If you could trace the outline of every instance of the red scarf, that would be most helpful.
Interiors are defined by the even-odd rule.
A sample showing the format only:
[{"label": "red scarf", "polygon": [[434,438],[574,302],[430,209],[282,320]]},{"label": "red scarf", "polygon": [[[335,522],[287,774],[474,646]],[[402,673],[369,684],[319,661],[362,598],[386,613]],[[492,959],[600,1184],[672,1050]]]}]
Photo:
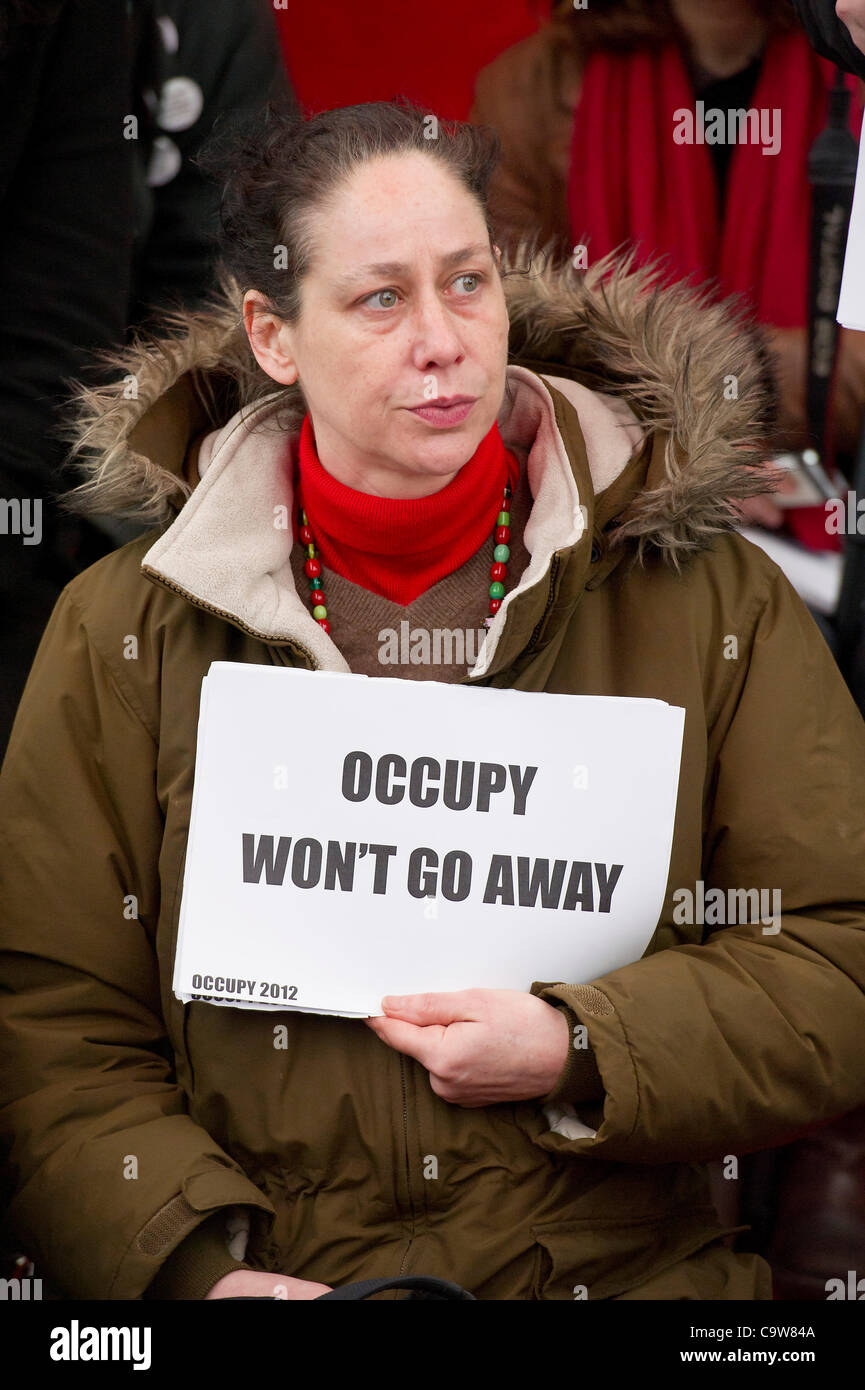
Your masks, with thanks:
[{"label": "red scarf", "polygon": [[[575,244],[588,244],[593,262],[627,241],[638,243],[637,258],[640,265],[656,252],[669,255],[670,278],[717,278],[719,295],[742,293],[750,299],[761,322],[783,328],[807,325],[811,198],[806,162],[812,142],[827,123],[827,93],[835,71],[832,64],[816,55],[802,32],[792,30],[769,39],[750,107],[768,112],[767,142],[780,130],[780,149],[764,156],[760,143],[736,144],[729,167],[722,223],[711,152],[704,143],[675,144],[672,133],[683,124],[673,113],[695,109],[695,92],[679,46],[674,41],[660,50],[617,54],[600,51],[589,57],[574,122],[568,190],[569,215]],[[789,514],[791,531],[812,548],[840,549],[840,539],[826,534],[823,507],[797,509]],[[858,136],[862,108],[856,94],[851,105],[851,130]]]},{"label": "red scarf", "polygon": [[383,498],[352,489],[328,474],[318,458],[309,413],[302,422],[299,443],[299,476],[296,484],[295,537],[299,507],[305,509],[323,565],[345,578],[399,604],[409,604],[444,577],[461,567],[493,536],[498,513],[502,508],[505,481],[515,492],[520,474],[519,460],[504,446],[496,422],[449,485],[429,496],[415,499]]}]

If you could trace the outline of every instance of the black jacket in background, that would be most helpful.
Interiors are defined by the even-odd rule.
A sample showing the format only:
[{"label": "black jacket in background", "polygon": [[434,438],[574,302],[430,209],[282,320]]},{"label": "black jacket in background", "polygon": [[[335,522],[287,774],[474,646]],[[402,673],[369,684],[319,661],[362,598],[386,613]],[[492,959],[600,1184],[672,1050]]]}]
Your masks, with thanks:
[{"label": "black jacket in background", "polygon": [[78,373],[90,352],[124,342],[131,288],[136,161],[140,159],[134,142],[123,138],[122,115],[136,113],[133,89],[137,28],[133,14],[119,0],[59,0],[42,6],[40,18],[13,26],[0,53],[0,489],[4,495],[42,496],[51,489],[55,468],[66,448],[51,435],[51,422],[67,377]]},{"label": "black jacket in background", "polygon": [[[289,93],[273,12],[265,0],[39,0],[25,9],[26,17],[0,31],[0,496],[47,497],[71,484],[56,473],[68,447],[54,432],[71,379],[99,379],[92,357],[100,348],[121,347],[150,309],[176,303],[193,308],[212,284],[219,195],[191,162],[218,117],[245,114],[272,94]],[[160,89],[177,80],[200,95],[201,111],[194,123],[178,130],[161,127]],[[155,145],[169,141],[180,159],[177,175],[154,186],[149,179]],[[174,51],[167,51],[162,36],[167,21],[177,37]]]},{"label": "black jacket in background", "polygon": [[848,29],[835,13],[835,0],[790,0],[816,51],[849,72],[865,81],[865,56],[853,42]]},{"label": "black jacket in background", "polygon": [[[156,310],[175,302],[186,308],[194,307],[214,284],[213,270],[218,222],[219,190],[195,167],[194,158],[220,116],[228,121],[248,115],[272,96],[294,101],[282,59],[271,0],[149,0],[169,42],[160,41],[156,80],[164,99],[156,110],[149,135],[156,138],[149,175],[145,175],[145,224],[136,240],[130,323],[139,323]],[[190,98],[201,100],[201,113],[193,123],[176,129],[171,114],[182,113]],[[156,169],[171,170],[171,155],[179,162],[178,173],[160,182]]]},{"label": "black jacket in background", "polygon": [[[94,360],[100,349],[121,348],[151,307],[177,303],[193,308],[212,284],[218,193],[190,162],[218,117],[245,113],[272,93],[287,89],[273,10],[264,0],[0,0],[0,657],[0,756],[43,628],[63,585],[104,553],[139,533],[141,526],[112,518],[88,519],[63,515],[54,500],[77,480],[73,470],[60,470],[69,446],[59,430],[68,423],[69,384],[78,379],[94,384],[110,372]],[[153,154],[171,143],[170,177],[153,180]]]}]

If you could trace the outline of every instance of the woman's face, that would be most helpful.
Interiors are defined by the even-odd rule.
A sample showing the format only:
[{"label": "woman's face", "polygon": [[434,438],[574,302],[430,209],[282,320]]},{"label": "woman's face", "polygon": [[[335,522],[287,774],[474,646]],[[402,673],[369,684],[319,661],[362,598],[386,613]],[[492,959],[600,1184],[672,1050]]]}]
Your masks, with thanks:
[{"label": "woman's face", "polygon": [[[415,153],[378,158],[359,167],[314,218],[312,261],[301,285],[301,315],[294,327],[252,309],[262,298],[250,291],[243,302],[247,329],[257,360],[274,380],[300,383],[311,415],[319,458],[328,472],[352,488],[381,496],[409,498],[431,494],[443,488],[472,456],[496,419],[504,397],[509,322],[504,295],[481,209],[461,184],[434,158]],[[470,409],[421,415],[416,410],[456,396],[474,398]]]}]

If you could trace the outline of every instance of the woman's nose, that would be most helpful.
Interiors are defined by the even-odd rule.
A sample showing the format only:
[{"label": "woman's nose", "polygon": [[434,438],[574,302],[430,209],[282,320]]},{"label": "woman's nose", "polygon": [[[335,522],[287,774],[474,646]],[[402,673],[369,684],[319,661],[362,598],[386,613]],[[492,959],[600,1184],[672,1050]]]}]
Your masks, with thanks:
[{"label": "woman's nose", "polygon": [[437,295],[431,295],[418,303],[413,324],[413,347],[418,365],[422,366],[432,362],[454,361],[462,353],[462,344],[447,307],[443,305]]}]

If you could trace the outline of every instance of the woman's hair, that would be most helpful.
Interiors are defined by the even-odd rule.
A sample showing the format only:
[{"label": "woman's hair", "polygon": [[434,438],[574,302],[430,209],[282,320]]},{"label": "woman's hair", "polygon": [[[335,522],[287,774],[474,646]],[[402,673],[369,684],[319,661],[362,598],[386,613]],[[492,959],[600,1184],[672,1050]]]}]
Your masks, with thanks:
[{"label": "woman's hair", "polygon": [[[663,45],[682,33],[668,0],[590,0],[586,10],[575,10],[572,0],[555,0],[551,20],[560,28],[565,27],[582,55],[600,49],[616,52]],[[789,0],[751,0],[753,10],[768,20],[771,30],[787,30],[797,26],[798,21]]]},{"label": "woman's hair", "polygon": [[266,297],[274,312],[288,324],[296,323],[301,311],[301,283],[308,269],[314,245],[313,215],[326,211],[329,201],[355,169],[376,157],[420,153],[440,162],[479,203],[492,244],[495,232],[487,205],[488,187],[500,153],[500,139],[492,129],[455,121],[445,122],[402,98],[389,102],[372,102],[322,112],[306,118],[287,102],[272,100],[250,119],[215,133],[195,162],[222,185],[220,209],[220,261],[242,290],[255,289]]}]

